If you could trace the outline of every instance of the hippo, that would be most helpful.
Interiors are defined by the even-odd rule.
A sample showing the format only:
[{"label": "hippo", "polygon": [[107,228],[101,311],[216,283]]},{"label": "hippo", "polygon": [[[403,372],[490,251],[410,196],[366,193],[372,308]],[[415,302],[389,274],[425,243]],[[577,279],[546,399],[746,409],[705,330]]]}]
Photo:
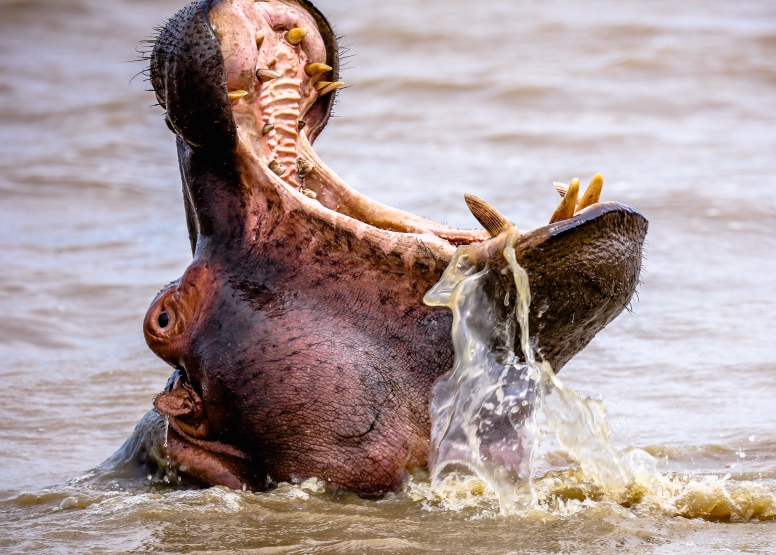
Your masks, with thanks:
[{"label": "hippo", "polygon": [[[163,288],[153,301],[142,324],[149,349],[173,368],[171,378],[117,456],[164,472],[165,480],[189,487],[221,486],[256,491],[317,477],[333,489],[369,496],[397,490],[412,468],[426,466],[430,435],[429,398],[434,382],[452,368],[455,355],[451,339],[452,317],[448,309],[423,305],[423,296],[439,279],[460,245],[472,247],[470,263],[488,269],[487,294],[503,296],[514,290],[502,253],[508,240],[514,241],[515,226],[486,201],[469,194],[464,200],[484,229],[461,231],[373,201],[350,187],[316,155],[312,145],[327,123],[336,96],[341,92],[337,39],[325,17],[308,0],[198,0],[183,8],[162,27],[150,53],[149,77],[167,127],[175,135],[193,260],[180,278]],[[583,194],[577,180],[558,189],[563,197],[548,226],[520,233],[514,245],[517,260],[528,272],[534,309],[530,316],[531,341],[538,355],[558,371],[628,305],[639,281],[647,220],[633,208],[600,200],[602,179],[597,175]]]}]

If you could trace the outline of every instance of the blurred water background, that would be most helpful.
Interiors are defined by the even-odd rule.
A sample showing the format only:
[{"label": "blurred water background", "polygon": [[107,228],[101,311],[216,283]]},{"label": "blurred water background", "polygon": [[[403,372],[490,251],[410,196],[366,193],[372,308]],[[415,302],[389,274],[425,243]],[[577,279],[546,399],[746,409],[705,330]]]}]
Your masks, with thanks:
[{"label": "blurred water background", "polygon": [[503,518],[476,485],[440,501],[420,475],[399,493],[377,502],[320,493],[314,485],[282,487],[267,495],[220,490],[178,492],[118,483],[99,488],[66,482],[102,462],[120,446],[168,378],[169,369],[144,346],[141,319],[157,290],[180,275],[190,260],[174,143],[140,71],[136,45],[184,4],[169,0],[0,0],[0,430],[0,550],[12,553],[236,552],[265,553],[510,553],[770,553],[776,551],[776,271],[776,205],[772,170],[776,155],[776,4],[770,0],[614,1],[421,0],[316,0],[351,49],[336,115],[316,144],[317,153],[355,188],[377,200],[457,226],[476,227],[462,199],[467,192],[486,198],[523,229],[546,224],[559,199],[550,183],[604,174],[604,198],[636,206],[650,221],[644,277],[632,314],[624,313],[562,370],[566,385],[607,402],[615,447],[643,447],[658,459],[660,472],[700,484],[687,499],[637,509],[599,501],[575,485],[573,463],[557,450],[545,454],[546,487],[566,492],[549,512]]}]

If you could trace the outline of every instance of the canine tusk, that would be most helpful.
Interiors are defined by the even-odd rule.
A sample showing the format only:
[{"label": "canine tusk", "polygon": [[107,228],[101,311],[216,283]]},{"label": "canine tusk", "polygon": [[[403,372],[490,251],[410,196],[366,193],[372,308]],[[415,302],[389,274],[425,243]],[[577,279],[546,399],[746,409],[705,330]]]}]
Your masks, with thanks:
[{"label": "canine tusk", "polygon": [[305,65],[305,72],[308,76],[313,77],[317,76],[332,70],[333,68],[327,64],[321,63],[310,63]]},{"label": "canine tusk", "polygon": [[553,214],[549,223],[553,223],[569,219],[574,216],[579,187],[579,179],[575,178],[570,184],[563,199],[561,201],[558,207]]},{"label": "canine tusk", "polygon": [[322,87],[318,91],[318,96],[321,97],[343,86],[345,82],[331,82]]},{"label": "canine tusk", "polygon": [[467,205],[473,215],[492,237],[495,237],[505,230],[515,225],[502,215],[491,205],[485,201],[473,195],[465,194],[464,196]]},{"label": "canine tusk", "polygon": [[256,77],[263,82],[267,82],[271,80],[276,79],[282,76],[282,74],[276,71],[271,70],[267,69],[259,69],[256,73]]},{"label": "canine tusk", "polygon": [[294,28],[290,30],[285,34],[286,40],[291,44],[295,46],[300,44],[307,34],[307,30],[304,28]]},{"label": "canine tusk", "polygon": [[265,38],[265,33],[262,31],[258,31],[255,35],[255,40],[257,48],[260,49],[262,45]]},{"label": "canine tusk", "polygon": [[[570,185],[558,182],[553,182],[553,185],[556,190],[559,194],[561,198],[565,197],[566,194]],[[578,205],[578,201],[577,199],[577,203]]]},{"label": "canine tusk", "polygon": [[240,99],[247,95],[248,93],[247,91],[237,89],[239,90],[229,91],[228,94],[230,101],[235,101]]},{"label": "canine tusk", "polygon": [[599,202],[603,184],[603,176],[598,172],[592,179],[589,185],[579,201],[577,207],[577,211],[581,210]]}]

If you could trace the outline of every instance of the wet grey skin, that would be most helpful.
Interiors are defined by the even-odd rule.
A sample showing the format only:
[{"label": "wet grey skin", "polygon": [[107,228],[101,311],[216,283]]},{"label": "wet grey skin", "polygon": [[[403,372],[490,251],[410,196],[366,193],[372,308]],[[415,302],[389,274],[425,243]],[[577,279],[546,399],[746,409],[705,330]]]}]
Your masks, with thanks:
[{"label": "wet grey skin", "polygon": [[[397,489],[411,467],[426,465],[429,443],[429,395],[434,381],[452,367],[451,316],[447,309],[424,306],[422,296],[437,282],[459,244],[478,245],[472,263],[490,269],[487,291],[498,299],[515,290],[502,255],[509,233],[508,221],[485,202],[474,212],[488,231],[456,230],[374,202],[349,189],[315,156],[310,146],[327,122],[336,95],[326,83],[338,81],[337,39],[325,19],[308,1],[230,2],[194,2],[166,22],[150,57],[150,80],[176,140],[193,261],[181,278],[164,288],[152,303],[143,326],[148,346],[175,371],[128,442],[106,465],[143,467],[185,487],[218,485],[260,491],[279,483],[321,478],[332,489],[374,496]],[[558,371],[628,305],[639,281],[647,220],[634,209],[612,202],[596,202],[576,213],[572,210],[558,222],[521,234],[515,246],[518,262],[528,271],[533,301],[529,327],[538,353]],[[299,85],[298,113],[278,110],[272,90]],[[297,149],[282,153],[304,161],[281,173],[275,159],[284,143]],[[235,52],[244,53],[245,60],[277,60],[273,68],[247,66],[244,79]],[[262,68],[284,75],[265,82],[251,75]],[[331,68],[322,76],[305,74],[313,61]],[[287,125],[285,113],[291,113],[305,124]],[[428,183],[443,195],[445,184]],[[170,421],[166,437],[162,415]]]}]

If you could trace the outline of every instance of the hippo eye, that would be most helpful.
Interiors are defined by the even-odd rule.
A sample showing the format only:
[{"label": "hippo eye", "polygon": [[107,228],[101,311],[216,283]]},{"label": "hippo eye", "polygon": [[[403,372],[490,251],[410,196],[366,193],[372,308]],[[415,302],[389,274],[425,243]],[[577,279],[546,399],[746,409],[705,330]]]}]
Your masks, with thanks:
[{"label": "hippo eye", "polygon": [[158,322],[159,326],[163,329],[167,327],[169,323],[169,316],[166,311],[162,311],[159,316],[158,318]]}]

